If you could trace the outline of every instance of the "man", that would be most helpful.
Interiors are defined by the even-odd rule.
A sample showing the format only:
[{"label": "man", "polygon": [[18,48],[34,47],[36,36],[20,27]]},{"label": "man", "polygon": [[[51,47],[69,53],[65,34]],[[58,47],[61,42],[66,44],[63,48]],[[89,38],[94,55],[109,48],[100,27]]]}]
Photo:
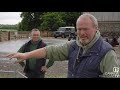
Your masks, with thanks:
[{"label": "man", "polygon": [[[24,62],[20,62],[21,67],[22,66],[25,66],[24,70],[25,74],[28,78],[44,78],[45,76],[45,72],[48,70],[46,69],[53,65],[54,61],[49,61],[47,65],[45,67],[46,59],[42,58],[40,60],[38,59],[32,58],[28,60],[27,59],[26,64]],[[39,48],[45,47],[47,45],[41,40],[40,35],[40,31],[37,29],[32,29],[31,36],[31,40],[24,44],[18,51],[19,52],[23,53],[32,51]]]},{"label": "man", "polygon": [[119,67],[117,63],[117,58],[116,54],[112,48],[112,46],[108,43],[103,40],[98,29],[98,24],[97,20],[93,15],[86,13],[85,13],[78,18],[76,23],[77,35],[76,41],[71,41],[63,45],[55,46],[48,46],[31,52],[25,53],[17,53],[8,55],[7,57],[14,58],[19,58],[22,60],[20,61],[30,58],[34,57],[39,58],[43,58],[45,57],[55,61],[56,60],[68,60],[68,78],[100,78],[98,77],[114,78],[119,77]]}]

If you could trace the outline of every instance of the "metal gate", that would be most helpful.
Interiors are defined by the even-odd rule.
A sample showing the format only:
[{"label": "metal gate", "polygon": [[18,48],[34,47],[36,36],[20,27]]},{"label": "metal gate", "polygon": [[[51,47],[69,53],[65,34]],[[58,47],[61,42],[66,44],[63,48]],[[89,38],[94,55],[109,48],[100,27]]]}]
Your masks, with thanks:
[{"label": "metal gate", "polygon": [[15,59],[9,60],[9,58],[6,58],[0,57],[0,78],[28,78],[24,75],[23,70],[23,68],[17,63],[18,64],[13,63],[17,60]]}]

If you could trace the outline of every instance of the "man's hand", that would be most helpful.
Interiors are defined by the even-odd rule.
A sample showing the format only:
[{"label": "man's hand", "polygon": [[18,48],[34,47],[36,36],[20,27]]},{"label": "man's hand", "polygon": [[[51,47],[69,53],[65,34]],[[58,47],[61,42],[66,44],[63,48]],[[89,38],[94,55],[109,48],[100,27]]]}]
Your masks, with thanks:
[{"label": "man's hand", "polygon": [[10,54],[5,57],[11,58],[9,59],[11,60],[13,58],[18,58],[16,59],[19,60],[14,63],[24,62],[22,61],[26,60],[26,54],[24,53],[12,53],[14,54]]},{"label": "man's hand", "polygon": [[47,72],[47,67],[46,66],[42,66],[41,71],[43,72]]}]

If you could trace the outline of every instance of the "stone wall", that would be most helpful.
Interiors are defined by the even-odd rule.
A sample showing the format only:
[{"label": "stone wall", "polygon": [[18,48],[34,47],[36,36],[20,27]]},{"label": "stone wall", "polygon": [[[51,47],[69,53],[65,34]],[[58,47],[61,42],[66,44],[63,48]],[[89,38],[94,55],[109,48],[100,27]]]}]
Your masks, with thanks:
[{"label": "stone wall", "polygon": [[[19,39],[28,38],[30,37],[30,31],[20,31],[16,32],[10,31],[0,31],[0,42],[6,41]],[[53,36],[53,32],[47,31],[40,31],[41,37],[52,37]]]},{"label": "stone wall", "polygon": [[0,32],[0,41],[8,41],[9,33],[7,32]]},{"label": "stone wall", "polygon": [[53,37],[53,32],[49,31],[40,31],[40,35],[43,37]]},{"label": "stone wall", "polygon": [[106,33],[110,35],[110,36],[114,36],[113,35],[117,37],[119,37],[120,35],[120,22],[99,22],[99,29],[101,33],[105,35]]}]

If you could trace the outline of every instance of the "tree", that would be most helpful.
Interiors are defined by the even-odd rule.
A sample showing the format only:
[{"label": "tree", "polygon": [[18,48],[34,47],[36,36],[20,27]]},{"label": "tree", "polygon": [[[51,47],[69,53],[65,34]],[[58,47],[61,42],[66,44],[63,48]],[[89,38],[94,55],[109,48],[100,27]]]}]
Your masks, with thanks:
[{"label": "tree", "polygon": [[44,30],[48,30],[53,31],[58,30],[56,29],[60,26],[65,26],[65,22],[64,22],[60,13],[61,12],[47,12],[43,14],[41,18],[42,18],[42,22],[40,28],[40,29]]},{"label": "tree", "polygon": [[81,12],[66,12],[62,13],[63,20],[66,22],[66,26],[76,26],[76,22],[77,18],[81,15]]},{"label": "tree", "polygon": [[22,12],[21,15],[22,20],[20,24],[19,22],[19,30],[22,31],[31,31],[31,29],[36,28],[38,28],[40,25],[40,16],[41,16],[43,12]]},{"label": "tree", "polygon": [[19,30],[22,31],[29,31],[33,28],[39,28],[41,30],[49,30],[53,31],[58,30],[56,29],[62,26],[75,26],[77,18],[78,18],[81,13],[82,12],[22,12],[21,15],[22,20],[20,24],[19,22]]}]

